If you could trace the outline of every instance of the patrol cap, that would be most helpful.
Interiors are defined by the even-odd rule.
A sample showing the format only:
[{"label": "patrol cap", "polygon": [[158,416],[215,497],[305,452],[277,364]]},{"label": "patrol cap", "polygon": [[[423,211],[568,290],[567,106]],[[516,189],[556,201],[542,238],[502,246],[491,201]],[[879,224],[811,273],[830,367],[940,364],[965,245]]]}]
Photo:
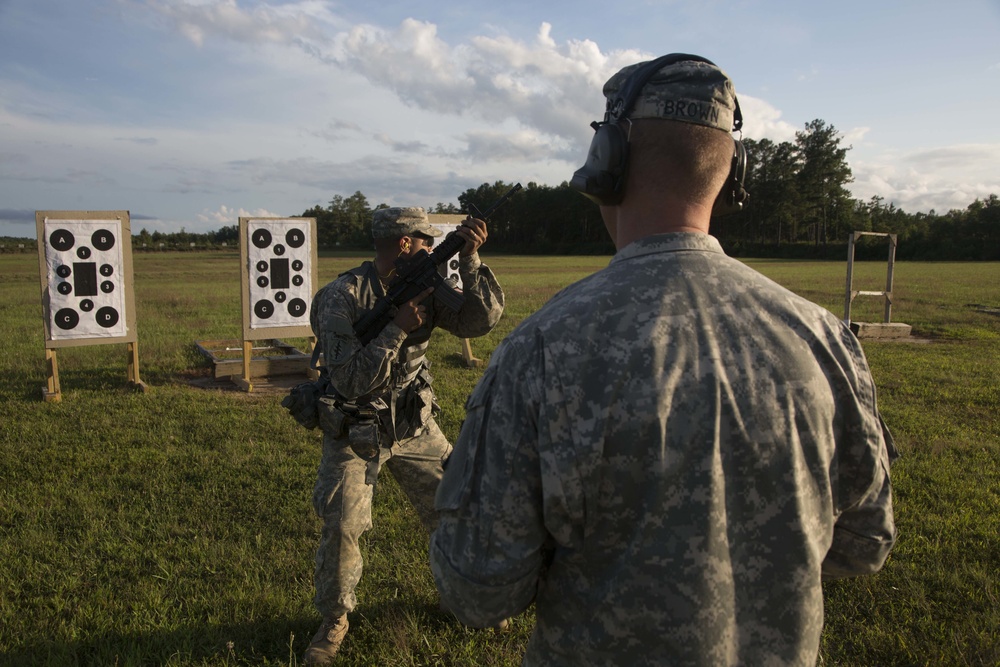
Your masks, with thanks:
[{"label": "patrol cap", "polygon": [[393,238],[416,234],[434,237],[440,236],[444,233],[431,225],[424,209],[419,207],[393,207],[376,210],[373,215],[372,226],[372,235],[374,239]]},{"label": "patrol cap", "polygon": [[[624,111],[623,116],[631,119],[650,118],[660,118],[708,126],[730,133],[734,127],[734,117],[738,107],[734,86],[727,74],[714,64],[692,60],[683,60],[666,64],[647,81],[639,93],[632,108]],[[604,95],[610,100],[616,95],[635,70],[651,60],[624,67],[606,82],[603,89]]]}]

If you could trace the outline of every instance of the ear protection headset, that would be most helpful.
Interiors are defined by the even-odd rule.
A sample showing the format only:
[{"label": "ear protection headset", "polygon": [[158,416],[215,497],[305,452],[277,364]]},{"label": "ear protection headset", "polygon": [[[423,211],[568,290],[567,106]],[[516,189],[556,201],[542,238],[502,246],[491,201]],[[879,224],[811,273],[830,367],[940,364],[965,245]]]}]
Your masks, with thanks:
[{"label": "ear protection headset", "polygon": [[[619,204],[623,197],[627,173],[629,150],[629,136],[621,124],[627,117],[644,85],[663,67],[677,62],[690,61],[702,62],[715,66],[712,62],[699,56],[687,54],[669,54],[649,62],[635,70],[622,85],[616,95],[608,100],[603,123],[595,121],[591,124],[595,131],[585,165],[575,172],[569,185],[600,205],[610,206]],[[743,186],[747,163],[746,151],[740,139],[734,139],[734,152],[729,175],[713,206],[712,216],[718,216],[739,211],[750,196]],[[741,130],[743,120],[738,100],[736,100],[733,131]]]}]

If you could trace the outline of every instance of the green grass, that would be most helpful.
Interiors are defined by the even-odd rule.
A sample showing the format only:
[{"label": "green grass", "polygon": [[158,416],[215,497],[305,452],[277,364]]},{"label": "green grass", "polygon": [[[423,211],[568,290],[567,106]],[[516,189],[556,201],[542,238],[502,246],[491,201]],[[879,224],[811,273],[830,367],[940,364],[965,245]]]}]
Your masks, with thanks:
[{"label": "green grass", "polygon": [[[134,258],[140,371],[151,391],[137,394],[125,385],[125,345],[101,345],[59,349],[62,402],[41,402],[46,371],[36,255],[0,255],[0,334],[5,344],[0,385],[0,665],[296,665],[319,620],[311,604],[312,558],[320,527],[309,502],[319,453],[319,434],[299,428],[278,405],[281,394],[197,389],[188,382],[210,372],[193,341],[241,337],[239,261],[235,253],[149,253]],[[880,394],[881,407],[903,454],[893,469],[899,542],[881,574],[826,585],[826,622],[820,659],[824,665],[1000,665],[1000,518],[1000,264],[901,263],[896,266],[893,320],[911,324],[918,343],[864,343]],[[514,620],[512,633],[468,630],[440,612],[426,559],[426,535],[389,474],[382,473],[374,509],[376,528],[365,538],[366,570],[339,665],[518,665],[534,620],[530,611]],[[566,284],[606,265],[608,258],[488,257],[507,291],[508,309],[496,332],[471,342],[474,353],[484,360],[514,325]],[[462,422],[464,399],[483,371],[463,366],[458,339],[439,333],[430,350],[444,433],[454,439]],[[751,261],[747,263],[842,317],[846,267],[843,262]],[[878,290],[885,284],[885,262],[856,264],[855,289]],[[855,320],[881,321],[881,301],[861,296],[852,310]],[[321,283],[357,263],[357,257],[322,257]]]}]

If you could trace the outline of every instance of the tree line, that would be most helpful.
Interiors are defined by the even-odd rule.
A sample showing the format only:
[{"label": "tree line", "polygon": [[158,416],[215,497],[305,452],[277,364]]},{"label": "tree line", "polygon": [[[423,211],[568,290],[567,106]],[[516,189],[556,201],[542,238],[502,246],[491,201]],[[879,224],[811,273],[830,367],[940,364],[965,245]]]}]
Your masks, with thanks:
[{"label": "tree line", "polygon": [[[832,125],[818,119],[806,124],[793,141],[743,140],[749,158],[745,186],[751,194],[748,204],[738,213],[713,220],[711,231],[730,255],[734,256],[844,259],[849,235],[857,231],[897,234],[897,258],[927,260],[1000,260],[1000,201],[996,195],[972,202],[965,210],[909,214],[878,195],[865,202],[853,198],[846,186],[854,180],[846,157],[851,147],[842,145],[843,137]],[[597,206],[574,190],[565,181],[556,187],[530,182],[491,218],[488,250],[521,254],[611,254],[615,250],[606,232]],[[387,204],[372,205],[359,190],[350,196],[334,195],[327,206],[313,206],[300,215],[316,218],[319,249],[371,249],[370,224],[373,211]],[[141,249],[238,246],[238,226],[232,225],[207,234],[143,232],[134,237]],[[514,182],[497,181],[466,190],[457,197],[458,205],[441,203],[425,207],[430,213],[465,213],[473,204],[482,211],[509,189]],[[884,240],[863,238],[856,248],[857,259],[885,259],[887,250]]]},{"label": "tree line", "polygon": [[[842,145],[842,136],[833,126],[817,118],[795,134],[795,141],[743,140],[749,159],[745,184],[752,197],[741,212],[713,220],[711,231],[731,255],[842,259],[851,233],[861,231],[897,234],[897,258],[932,260],[1000,260],[1000,202],[996,194],[973,202],[964,210],[909,214],[878,196],[864,202],[853,198],[846,186],[854,180],[846,157],[851,147]],[[604,227],[598,207],[564,182],[555,187],[530,182],[491,218],[489,248],[496,251],[525,254],[609,254],[615,251]],[[317,218],[319,247],[371,248],[368,226],[373,209],[360,191],[348,197],[334,196],[327,207],[314,206],[301,215]],[[439,203],[427,209],[433,213],[458,213],[470,210],[470,204],[484,210],[514,184],[499,180],[466,190],[457,197],[459,205]],[[886,258],[886,242],[864,237],[857,243],[856,256],[860,259]]]},{"label": "tree line", "polygon": [[[751,196],[748,206],[738,214],[718,220],[714,232],[730,252],[745,256],[788,256],[842,258],[851,232],[876,232],[896,234],[898,243],[897,257],[904,259],[943,260],[1000,260],[1000,202],[996,194],[973,202],[964,210],[909,214],[878,195],[865,202],[852,198],[846,186],[854,179],[846,158],[850,147],[841,145],[842,137],[833,126],[817,119],[805,125],[805,129],[796,133],[795,141],[778,143],[768,140],[743,140],[750,158],[746,183]],[[867,239],[857,250],[864,257],[885,257],[885,244]]]}]

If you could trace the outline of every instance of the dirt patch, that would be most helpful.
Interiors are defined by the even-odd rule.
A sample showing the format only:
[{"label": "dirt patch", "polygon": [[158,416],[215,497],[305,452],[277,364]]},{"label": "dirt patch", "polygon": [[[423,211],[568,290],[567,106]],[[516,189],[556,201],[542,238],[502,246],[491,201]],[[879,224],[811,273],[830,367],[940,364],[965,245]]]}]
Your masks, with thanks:
[{"label": "dirt patch", "polygon": [[[253,389],[252,394],[285,394],[296,385],[308,381],[306,375],[283,375],[285,376],[262,377],[255,377],[251,379]],[[237,376],[219,378],[203,377],[189,380],[187,384],[192,387],[200,389],[241,393],[247,393],[232,380]]]}]

